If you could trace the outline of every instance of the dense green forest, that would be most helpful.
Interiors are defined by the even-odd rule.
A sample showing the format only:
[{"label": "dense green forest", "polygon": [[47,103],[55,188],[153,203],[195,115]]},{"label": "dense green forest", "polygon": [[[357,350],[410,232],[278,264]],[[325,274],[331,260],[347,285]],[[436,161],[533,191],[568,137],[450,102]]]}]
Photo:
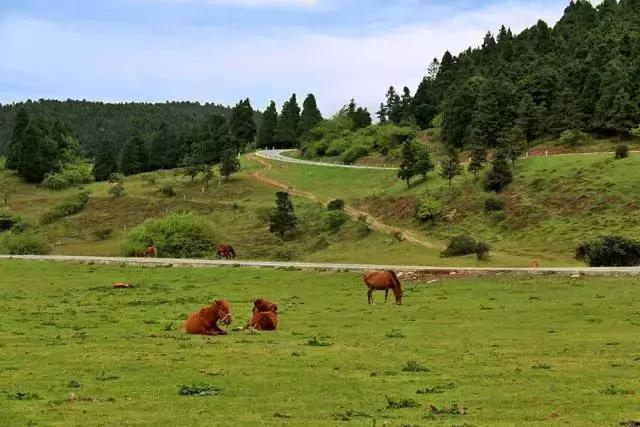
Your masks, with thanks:
[{"label": "dense green forest", "polygon": [[575,0],[567,7],[563,16],[553,28],[542,21],[516,35],[503,26],[497,35],[487,34],[480,48],[466,50],[456,57],[447,51],[440,61],[434,59],[413,97],[407,87],[401,95],[391,86],[377,115],[382,123],[389,121],[398,124],[415,124],[424,129],[441,123],[443,139],[456,149],[480,143],[486,147],[496,147],[516,127],[527,142],[542,136],[559,136],[563,131],[588,132],[598,136],[628,137],[632,129],[640,124],[640,0],[605,0],[596,7],[586,0]]}]

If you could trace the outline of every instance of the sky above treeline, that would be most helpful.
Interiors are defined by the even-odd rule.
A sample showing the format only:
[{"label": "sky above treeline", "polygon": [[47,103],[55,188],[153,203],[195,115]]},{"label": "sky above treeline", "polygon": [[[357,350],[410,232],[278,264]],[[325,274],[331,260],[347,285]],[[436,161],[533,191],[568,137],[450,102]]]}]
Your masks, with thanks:
[{"label": "sky above treeline", "polygon": [[569,0],[55,0],[0,0],[0,103],[42,98],[99,100],[108,102],[186,100],[232,105],[241,98],[250,97],[254,108],[263,109],[272,98],[279,105],[295,91],[300,99],[310,92],[314,93],[324,116],[331,115],[351,98],[375,112],[389,85],[416,88],[431,60],[449,50],[454,54],[470,46],[479,46],[486,31],[496,32],[502,23],[517,32],[541,19],[553,25],[560,17]]}]

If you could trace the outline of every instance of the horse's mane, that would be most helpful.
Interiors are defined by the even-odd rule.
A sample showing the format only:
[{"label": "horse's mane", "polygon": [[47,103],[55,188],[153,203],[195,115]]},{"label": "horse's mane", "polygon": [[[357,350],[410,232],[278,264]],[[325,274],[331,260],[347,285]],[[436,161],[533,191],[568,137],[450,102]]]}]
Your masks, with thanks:
[{"label": "horse's mane", "polygon": [[388,270],[388,272],[392,277],[395,283],[395,287],[396,287],[399,289],[401,289],[401,283],[398,278],[397,274],[392,270]]}]

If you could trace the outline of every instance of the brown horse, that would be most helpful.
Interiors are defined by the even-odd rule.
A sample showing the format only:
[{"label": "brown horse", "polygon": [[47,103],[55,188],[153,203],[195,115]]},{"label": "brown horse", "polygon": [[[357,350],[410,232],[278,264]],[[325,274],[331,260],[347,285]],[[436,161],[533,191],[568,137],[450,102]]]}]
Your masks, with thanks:
[{"label": "brown horse", "polygon": [[401,284],[395,272],[391,270],[382,271],[369,272],[364,275],[364,280],[365,284],[368,288],[368,303],[372,305],[373,301],[372,294],[374,290],[385,290],[385,303],[387,302],[388,292],[390,288],[393,292],[397,303],[400,306],[403,294],[403,293]]},{"label": "brown horse", "polygon": [[197,312],[192,313],[185,322],[185,329],[188,334],[217,335],[224,335],[227,333],[218,326],[218,322],[226,325],[230,325],[232,321],[229,303],[225,300],[217,300],[212,304],[203,308]]},{"label": "brown horse", "polygon": [[245,328],[250,328],[261,331],[271,331],[276,330],[278,318],[276,313],[271,311],[266,312],[255,312],[247,324]]},{"label": "brown horse", "polygon": [[254,304],[253,313],[260,312],[272,312],[277,313],[278,309],[278,308],[277,304],[271,302],[265,299],[261,298],[254,300]]},{"label": "brown horse", "polygon": [[231,245],[219,245],[217,249],[217,258],[220,259],[224,258],[228,260],[231,259],[235,259],[236,257],[236,253],[234,249]]},{"label": "brown horse", "polygon": [[157,256],[157,249],[155,246],[151,245],[152,246],[147,247],[144,252],[144,257],[151,257],[156,258]]}]

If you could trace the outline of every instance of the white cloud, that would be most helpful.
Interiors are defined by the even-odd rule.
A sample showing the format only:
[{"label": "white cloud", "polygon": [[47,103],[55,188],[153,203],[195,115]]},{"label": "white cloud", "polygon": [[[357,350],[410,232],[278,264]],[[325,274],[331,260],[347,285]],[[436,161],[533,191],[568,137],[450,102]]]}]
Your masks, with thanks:
[{"label": "white cloud", "polygon": [[[416,87],[433,56],[440,58],[446,49],[455,53],[479,44],[487,30],[497,30],[502,23],[509,23],[511,28],[518,31],[542,18],[552,23],[561,15],[562,7],[550,9],[547,3],[534,1],[525,3],[514,1],[460,14],[439,22],[401,27],[370,35],[327,35],[300,29],[283,29],[280,36],[231,36],[224,29],[196,27],[178,28],[171,30],[131,29],[127,31],[97,28],[92,26],[70,28],[34,20],[6,20],[0,24],[0,38],[3,42],[3,54],[0,60],[0,102],[31,97],[81,98],[107,100],[147,100],[188,99],[232,104],[242,97],[250,96],[255,107],[264,108],[271,98],[280,103],[295,91],[301,98],[308,92],[315,93],[324,115],[332,114],[351,97],[375,111],[389,85]],[[47,88],[36,93],[21,91],[18,99],[15,89],[2,82],[2,75],[21,76],[23,85],[34,88]]]}]

